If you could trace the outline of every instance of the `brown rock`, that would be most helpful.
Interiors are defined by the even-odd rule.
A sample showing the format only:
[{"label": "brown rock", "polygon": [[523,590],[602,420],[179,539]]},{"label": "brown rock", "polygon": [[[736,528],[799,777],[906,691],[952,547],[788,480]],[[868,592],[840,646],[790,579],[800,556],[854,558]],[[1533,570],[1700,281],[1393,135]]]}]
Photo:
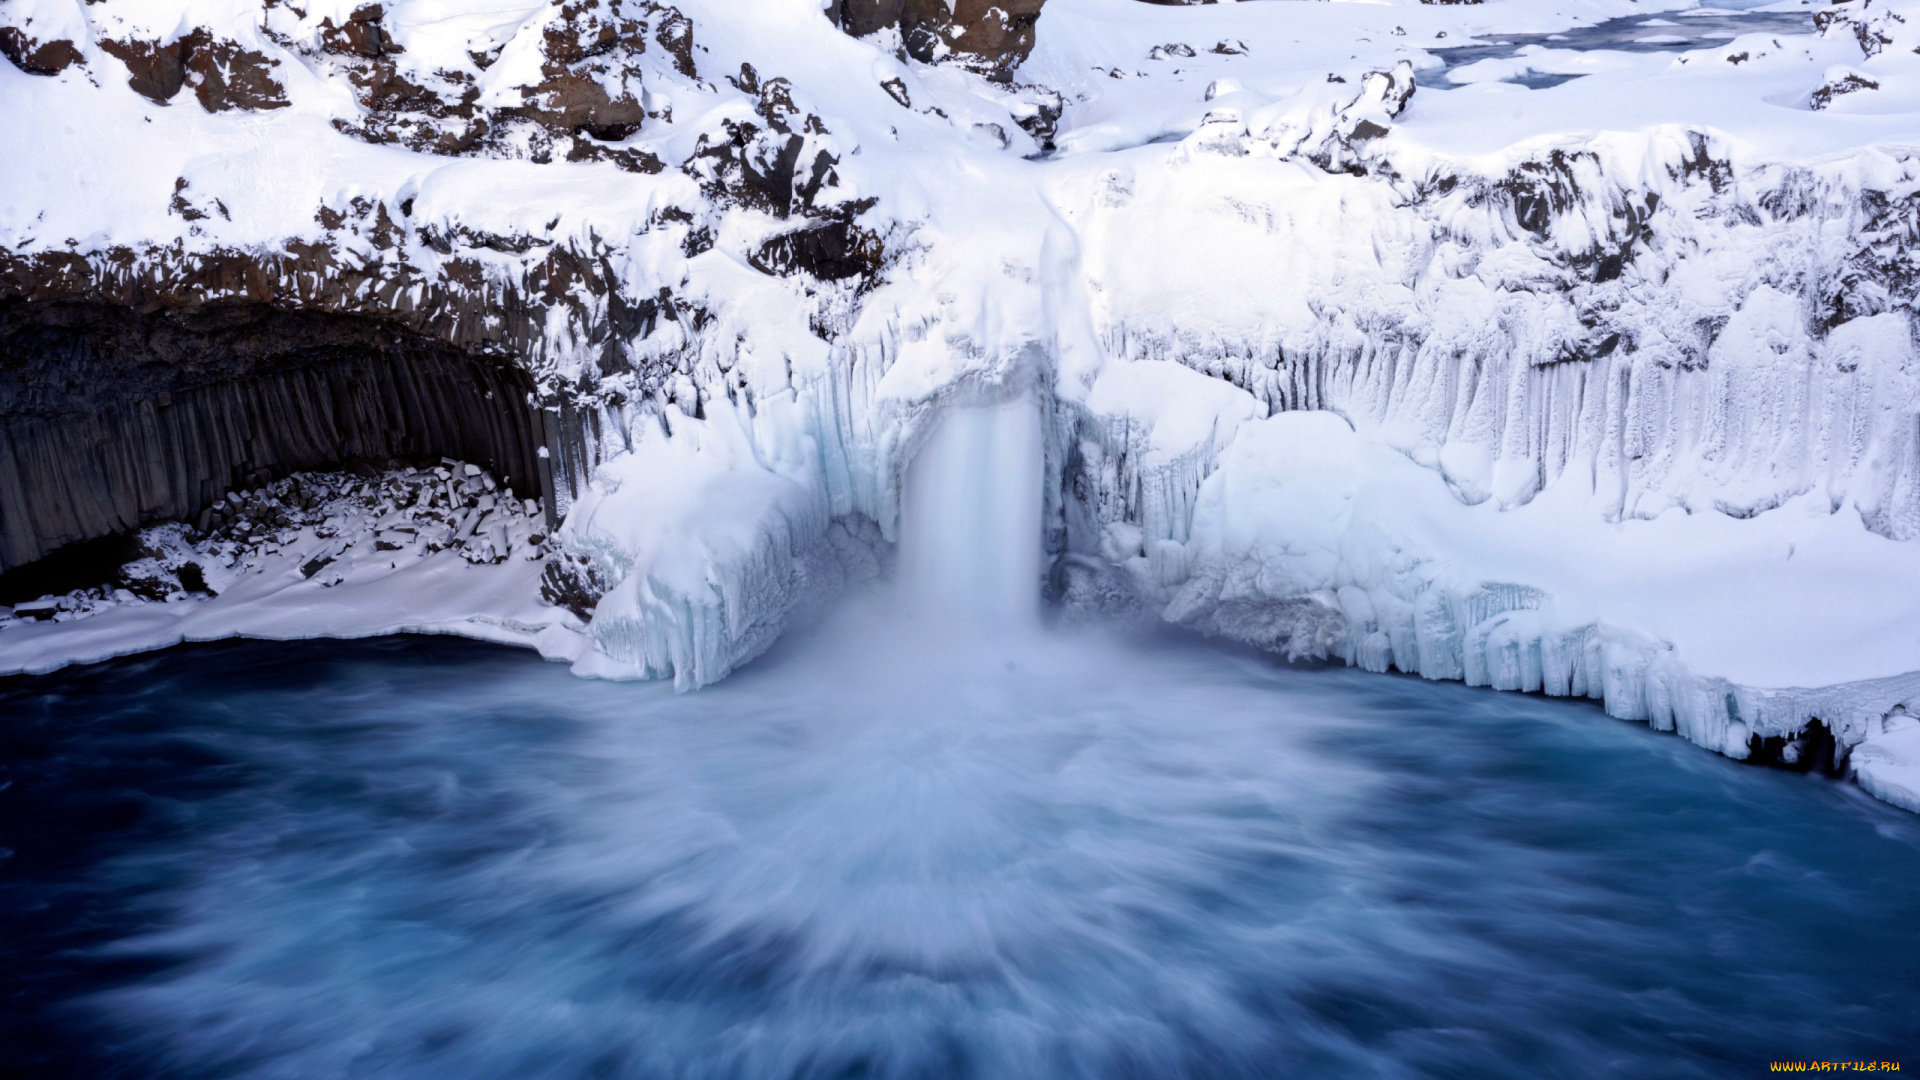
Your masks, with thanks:
[{"label": "brown rock", "polygon": [[40,42],[14,27],[0,27],[0,53],[22,71],[33,75],[54,76],[73,64],[83,62],[83,56],[72,42],[61,40]]},{"label": "brown rock", "polygon": [[339,54],[349,54],[372,58],[401,53],[405,50],[388,36],[381,25],[385,10],[378,4],[369,4],[356,9],[344,26],[335,26],[331,18],[323,20],[320,34],[322,51]]},{"label": "brown rock", "polygon": [[197,29],[180,40],[189,49],[184,59],[189,82],[202,106],[210,112],[233,110],[264,110],[285,107],[289,104],[283,88],[271,75],[271,69],[279,63],[261,53],[243,48],[233,41],[213,38],[206,29]]},{"label": "brown rock", "polygon": [[[1030,52],[1034,43],[1035,28],[1044,0],[955,0],[951,21],[943,35],[947,46],[964,56],[975,57],[989,66],[989,73],[1004,79]],[[941,0],[918,0],[929,7],[945,8]]]},{"label": "brown rock", "polygon": [[597,139],[612,141],[623,139],[639,130],[646,117],[644,108],[632,94],[611,95],[603,84],[587,74],[566,73],[549,77],[537,86],[524,92],[529,102],[519,110],[521,114],[546,126],[570,133],[585,133]]},{"label": "brown rock", "polygon": [[521,90],[527,104],[518,113],[559,133],[581,134],[605,141],[619,141],[639,130],[647,117],[640,98],[642,75],[638,60],[647,48],[648,17],[658,17],[663,13],[651,4],[619,0],[577,0],[562,7],[559,18],[544,30],[542,83]]},{"label": "brown rock", "polygon": [[900,30],[908,53],[924,63],[952,58],[997,80],[1006,80],[1033,47],[1035,27],[1045,0],[832,0],[827,15],[852,36],[862,36],[895,26]]},{"label": "brown rock", "polygon": [[850,36],[863,37],[889,27],[900,26],[906,11],[906,0],[834,0],[828,10],[829,18]]},{"label": "brown rock", "polygon": [[130,75],[128,85],[136,92],[160,104],[166,104],[184,86],[185,72],[183,61],[185,46],[180,40],[165,44],[148,41],[133,40],[121,42],[108,39],[100,41],[101,49],[125,63]]},{"label": "brown rock", "polygon": [[184,86],[192,84],[197,99],[209,111],[274,109],[289,105],[283,89],[269,72],[279,62],[230,40],[214,38],[206,28],[198,28],[170,43],[102,40],[102,49],[122,61],[130,71],[129,87],[159,104],[167,104]]}]

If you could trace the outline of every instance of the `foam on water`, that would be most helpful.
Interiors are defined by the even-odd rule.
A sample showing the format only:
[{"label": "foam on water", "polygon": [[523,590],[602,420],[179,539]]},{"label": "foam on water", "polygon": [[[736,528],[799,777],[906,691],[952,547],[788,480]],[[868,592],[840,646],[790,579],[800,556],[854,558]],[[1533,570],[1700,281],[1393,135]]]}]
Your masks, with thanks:
[{"label": "foam on water", "polygon": [[579,680],[521,654],[450,642],[219,645],[0,686],[12,725],[0,843],[19,849],[0,885],[5,992],[56,1074],[305,1077],[1317,1076],[1711,1076],[1770,1055],[1866,1056],[1912,1045],[1919,1010],[1920,833],[1909,817],[1842,786],[1741,767],[1578,705],[1349,672],[1302,672],[1184,642],[1049,636],[976,639],[929,650],[874,603],[700,694]]},{"label": "foam on water", "polygon": [[1850,789],[1746,769],[1581,706],[1349,672],[1306,672],[1184,641],[1041,633],[1036,623],[1041,467],[1037,410],[1023,401],[948,414],[910,470],[900,597],[864,596],[811,633],[701,693],[581,680],[522,655],[448,642],[225,644],[0,684],[0,713],[11,715],[0,804],[0,989],[17,1060],[44,1074],[270,1078],[817,1077],[1708,1076],[1775,1057],[1889,1057],[1919,1032],[1920,825]]}]

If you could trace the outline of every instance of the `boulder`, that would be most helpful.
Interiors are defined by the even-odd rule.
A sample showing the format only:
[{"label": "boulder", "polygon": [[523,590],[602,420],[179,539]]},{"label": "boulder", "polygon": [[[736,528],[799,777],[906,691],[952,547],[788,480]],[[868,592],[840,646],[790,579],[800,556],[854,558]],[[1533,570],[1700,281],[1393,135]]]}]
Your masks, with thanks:
[{"label": "boulder", "polygon": [[921,62],[955,61],[1002,82],[1007,80],[1032,49],[1036,24],[1045,0],[831,0],[828,17],[848,33],[859,38],[891,28],[899,30],[906,52]]},{"label": "boulder", "polygon": [[0,27],[0,55],[4,55],[15,67],[30,75],[52,76],[83,60],[82,54],[72,42],[64,40],[39,41],[16,27]]}]

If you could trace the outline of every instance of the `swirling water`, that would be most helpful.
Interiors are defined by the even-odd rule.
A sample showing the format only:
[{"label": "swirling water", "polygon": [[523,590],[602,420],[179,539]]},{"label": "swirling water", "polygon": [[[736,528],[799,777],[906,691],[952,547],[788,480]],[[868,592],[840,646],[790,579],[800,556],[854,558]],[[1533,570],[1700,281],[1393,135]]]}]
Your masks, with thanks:
[{"label": "swirling water", "polygon": [[1897,1059],[1920,1035],[1920,819],[1870,801],[1848,785],[1741,766],[1580,704],[1338,670],[1304,670],[1182,639],[1010,634],[940,647],[880,618],[848,614],[703,692],[579,680],[524,653],[450,640],[217,644],[0,682],[0,1001],[12,1075],[82,1077],[1741,1077],[1785,1057]]}]

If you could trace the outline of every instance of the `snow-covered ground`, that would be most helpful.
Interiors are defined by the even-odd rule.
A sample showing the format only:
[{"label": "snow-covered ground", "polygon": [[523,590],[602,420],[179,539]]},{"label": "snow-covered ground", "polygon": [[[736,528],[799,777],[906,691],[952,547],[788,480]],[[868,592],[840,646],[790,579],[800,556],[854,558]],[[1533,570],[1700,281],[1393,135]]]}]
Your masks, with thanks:
[{"label": "snow-covered ground", "polygon": [[[545,644],[585,673],[710,682],[752,656],[824,591],[871,572],[899,529],[905,468],[945,408],[1045,395],[1046,550],[1106,570],[1107,598],[1278,650],[1513,689],[1584,695],[1736,758],[1820,723],[1853,753],[1867,789],[1914,809],[1920,763],[1901,718],[1920,712],[1920,385],[1913,252],[1920,226],[1920,4],[1874,0],[1707,10],[1683,0],[1497,0],[1482,4],[1248,2],[1172,8],[1123,0],[1047,0],[1033,51],[1008,83],[904,58],[896,34],[849,39],[810,0],[396,1],[368,20],[347,0],[293,6],[244,0],[6,0],[0,19],[28,42],[72,41],[78,60],[47,76],[0,64],[0,142],[29,151],[0,158],[0,245],[13,295],[166,293],[182,304],[244,298],[395,318],[462,345],[498,348],[535,372],[544,408],[592,419],[577,478],[556,491],[552,570],[521,559],[476,567],[443,551],[348,593],[296,582],[191,605],[135,605],[80,621],[0,629],[0,665],[16,671],[189,637],[446,629]],[[166,105],[130,86],[127,55],[185,40],[208,27]],[[541,577],[599,601],[584,620],[539,601]],[[253,269],[223,276],[194,268],[237,258]]]},{"label": "snow-covered ground", "polygon": [[581,651],[580,621],[565,609],[541,602],[540,579],[547,553],[536,506],[508,498],[478,466],[453,461],[431,470],[406,469],[368,478],[353,474],[299,475],[250,492],[235,492],[205,516],[205,529],[163,524],[140,532],[136,555],[111,583],[0,609],[0,672],[34,672],[192,641],[241,636],[274,639],[375,636],[403,632],[446,633],[537,648],[557,658],[571,659]]}]

